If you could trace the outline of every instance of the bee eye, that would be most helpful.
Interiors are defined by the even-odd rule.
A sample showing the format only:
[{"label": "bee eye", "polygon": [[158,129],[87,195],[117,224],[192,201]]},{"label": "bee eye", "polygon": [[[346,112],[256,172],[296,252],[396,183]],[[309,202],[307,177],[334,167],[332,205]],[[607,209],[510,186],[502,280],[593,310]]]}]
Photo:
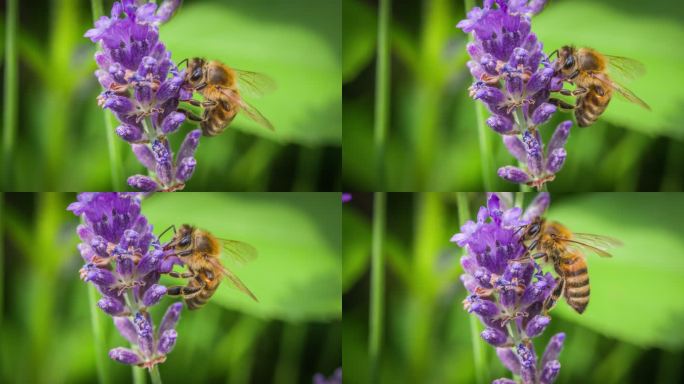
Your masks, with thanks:
[{"label": "bee eye", "polygon": [[180,240],[179,245],[179,246],[184,247],[188,246],[190,243],[190,237],[186,235]]},{"label": "bee eye", "polygon": [[201,68],[197,68],[195,69],[194,69],[191,76],[191,80],[194,81],[198,81],[202,76],[202,72]]},{"label": "bee eye", "polygon": [[564,65],[565,70],[566,69],[569,69],[573,67],[574,65],[574,57],[569,55]]},{"label": "bee eye", "polygon": [[539,225],[537,224],[535,224],[530,227],[529,234],[533,236],[537,234],[539,231]]}]

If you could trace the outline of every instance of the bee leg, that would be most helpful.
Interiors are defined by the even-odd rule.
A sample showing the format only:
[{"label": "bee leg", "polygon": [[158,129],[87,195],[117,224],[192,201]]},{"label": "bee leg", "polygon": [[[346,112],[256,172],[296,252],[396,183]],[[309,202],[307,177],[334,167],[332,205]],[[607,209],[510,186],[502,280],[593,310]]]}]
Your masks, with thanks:
[{"label": "bee leg", "polygon": [[203,287],[201,286],[190,287],[188,286],[172,286],[167,289],[167,295],[173,296],[177,296],[181,295],[185,297],[186,296],[199,292]]},{"label": "bee leg", "polygon": [[546,313],[555,307],[559,298],[561,297],[564,291],[565,284],[565,280],[559,277],[555,278],[556,286],[550,297],[546,299],[543,306],[545,314]]},{"label": "bee leg", "polygon": [[196,275],[196,273],[192,272],[176,273],[178,272],[169,272],[168,275],[172,277],[179,278],[194,278]]},{"label": "bee leg", "polygon": [[197,100],[192,99],[187,101],[189,103],[195,106],[209,108],[215,107],[218,103],[217,101],[211,100],[206,100],[201,102]]},{"label": "bee leg", "polygon": [[562,89],[558,92],[562,94],[562,95],[569,96],[581,96],[587,93],[588,91],[589,90],[583,87],[577,87],[576,89],[572,91],[564,89]]},{"label": "bee leg", "polygon": [[568,103],[562,100],[555,98],[550,98],[548,102],[559,107],[560,108],[566,110],[572,110],[576,108],[575,106]]},{"label": "bee leg", "polygon": [[187,118],[193,121],[200,122],[204,121],[201,117],[188,110],[182,108],[178,108],[177,111],[182,113],[186,115]]}]

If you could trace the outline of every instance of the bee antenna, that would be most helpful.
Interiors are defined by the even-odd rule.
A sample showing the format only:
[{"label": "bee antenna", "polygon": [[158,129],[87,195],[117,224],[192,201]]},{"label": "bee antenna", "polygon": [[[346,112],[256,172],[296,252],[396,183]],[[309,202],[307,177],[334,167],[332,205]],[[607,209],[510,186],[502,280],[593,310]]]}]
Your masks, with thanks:
[{"label": "bee antenna", "polygon": [[178,63],[177,67],[179,67],[184,63],[188,64],[186,63],[188,63],[188,58],[185,59]]},{"label": "bee antenna", "polygon": [[176,233],[176,229],[175,225],[171,225],[162,232],[158,237],[159,238],[160,238],[167,232],[171,229],[173,229],[174,234]]},{"label": "bee antenna", "polygon": [[551,57],[555,55],[557,56],[558,54],[558,49],[554,50],[548,57],[550,60],[551,58]]}]

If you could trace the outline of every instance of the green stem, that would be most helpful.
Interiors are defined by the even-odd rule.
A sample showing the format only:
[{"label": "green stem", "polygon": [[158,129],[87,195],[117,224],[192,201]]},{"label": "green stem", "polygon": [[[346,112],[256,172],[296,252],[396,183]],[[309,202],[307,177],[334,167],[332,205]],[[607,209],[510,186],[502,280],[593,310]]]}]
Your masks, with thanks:
[{"label": "green stem", "polygon": [[3,190],[7,190],[11,187],[10,182],[11,179],[10,174],[14,148],[15,134],[17,127],[18,101],[18,72],[17,39],[18,5],[17,0],[7,0],[6,20],[5,65],[4,112],[3,153],[3,159],[2,182],[4,186]]},{"label": "green stem", "polygon": [[[121,163],[118,148],[118,144],[115,139],[113,125],[111,119],[111,115],[108,111],[104,111],[104,122],[110,166],[110,176],[113,190],[118,191],[122,191],[121,178],[122,173],[121,170]],[[95,21],[104,15],[103,9],[102,0],[91,0],[91,8],[94,22]]]},{"label": "green stem", "polygon": [[384,263],[383,246],[385,227],[386,196],[385,192],[375,192],[374,199],[372,237],[371,281],[369,329],[370,327],[369,341],[370,383],[378,383],[380,378],[379,367],[382,341],[384,293]]},{"label": "green stem", "polygon": [[374,133],[376,172],[378,190],[384,191],[386,187],[386,182],[385,167],[384,163],[386,146],[385,147],[387,126],[389,113],[390,96],[389,91],[390,65],[390,34],[389,30],[391,7],[391,0],[380,0],[380,6],[378,18],[378,30],[376,74],[375,107],[375,112]]},{"label": "green stem", "polygon": [[3,320],[4,314],[3,310],[4,300],[3,302],[4,294],[4,230],[4,218],[3,214],[4,202],[4,193],[0,191],[0,339],[2,339]]},{"label": "green stem", "polygon": [[110,165],[110,173],[113,189],[116,191],[122,191],[121,178],[121,170],[118,146],[114,136],[114,130],[111,119],[111,115],[106,111],[104,117],[107,141],[108,152]]},{"label": "green stem", "polygon": [[88,284],[88,293],[90,313],[95,345],[95,353],[96,365],[99,383],[104,384],[109,382],[108,363],[105,358],[106,354],[106,347],[104,339],[104,332],[102,324],[101,314],[97,308],[96,299],[96,289],[92,284]]},{"label": "green stem", "polygon": [[159,371],[158,366],[159,365],[154,365],[153,367],[149,369],[150,379],[151,377],[151,382],[154,384],[162,384],[162,382]]},{"label": "green stem", "polygon": [[[131,311],[131,316],[134,316],[139,310],[137,301],[134,296],[132,289],[127,289],[124,297],[126,304]],[[133,380],[134,384],[146,384],[145,374],[142,368],[136,366],[132,366],[132,372]],[[151,377],[153,375],[151,371],[150,373]]]},{"label": "green stem", "polygon": [[[485,379],[488,375],[486,363],[486,350],[482,346],[482,342],[480,336],[482,330],[482,326],[479,322],[476,316],[469,316],[469,320],[472,350],[475,369],[476,382],[479,384],[485,383]],[[468,221],[470,217],[469,205],[467,195],[465,192],[458,192],[456,196],[457,200],[458,213],[459,221],[461,225]]]},{"label": "green stem", "polygon": [[480,152],[483,183],[486,192],[493,192],[493,183],[492,173],[493,169],[492,164],[492,157],[490,145],[487,135],[484,120],[484,116],[485,112],[484,107],[480,102],[476,102],[476,115]]},{"label": "green stem", "polygon": [[[516,108],[515,111],[514,118],[517,123],[521,133],[528,129],[522,108]],[[530,192],[531,188],[525,184],[523,183],[519,184],[520,192]],[[524,164],[519,161],[517,166],[521,169],[524,169]]]},{"label": "green stem", "polygon": [[[492,173],[493,169],[492,164],[492,155],[489,141],[487,137],[487,129],[485,126],[485,118],[484,120],[485,110],[481,102],[476,102],[476,121],[478,133],[483,183],[485,191],[492,192],[494,191],[493,187],[494,183]],[[464,4],[466,13],[475,7],[475,0],[465,0]],[[469,35],[469,41],[473,41],[473,36]]]}]

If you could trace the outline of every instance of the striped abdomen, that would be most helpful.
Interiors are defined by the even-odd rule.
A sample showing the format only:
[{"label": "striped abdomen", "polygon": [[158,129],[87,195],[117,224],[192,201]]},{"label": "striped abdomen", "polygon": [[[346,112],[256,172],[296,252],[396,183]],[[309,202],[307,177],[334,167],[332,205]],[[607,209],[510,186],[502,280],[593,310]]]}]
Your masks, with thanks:
[{"label": "striped abdomen", "polygon": [[[199,271],[198,276],[204,283],[204,287],[198,293],[191,297],[184,299],[189,310],[197,309],[204,305],[214,293],[220,284],[220,279],[211,272],[207,273],[204,271]],[[196,279],[192,279],[187,286],[192,287],[200,287],[201,283]]]},{"label": "striped abdomen", "polygon": [[583,313],[587,306],[589,301],[590,289],[587,265],[584,257],[580,254],[567,253],[560,258],[558,272],[565,281],[564,288],[564,295],[568,304],[579,313]]},{"label": "striped abdomen", "polygon": [[207,108],[204,111],[203,121],[200,124],[204,136],[215,136],[223,132],[228,125],[230,124],[237,114],[237,109],[231,106],[230,102],[224,100],[220,100],[218,106]]},{"label": "striped abdomen", "polygon": [[600,87],[600,91],[597,91],[596,86],[591,86],[586,94],[578,97],[576,103],[575,114],[577,122],[580,127],[586,127],[594,123],[605,110],[611,100],[612,90],[608,89],[605,87]]}]

